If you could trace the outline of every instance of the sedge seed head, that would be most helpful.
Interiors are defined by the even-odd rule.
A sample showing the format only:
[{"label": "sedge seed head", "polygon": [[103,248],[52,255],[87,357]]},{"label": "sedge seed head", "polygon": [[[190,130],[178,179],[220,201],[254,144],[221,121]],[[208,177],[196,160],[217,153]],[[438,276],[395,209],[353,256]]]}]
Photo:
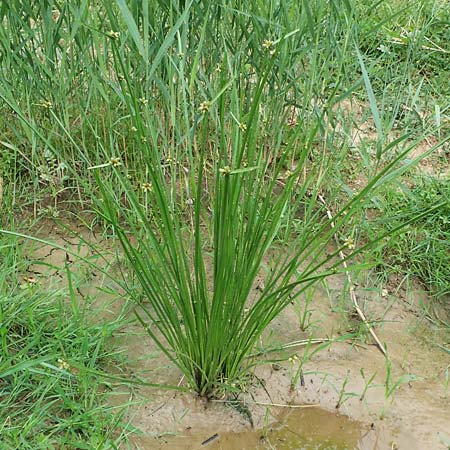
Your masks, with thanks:
[{"label": "sedge seed head", "polygon": [[61,358],[59,358],[58,361],[58,365],[59,369],[64,370],[68,370],[70,367],[69,363],[63,359]]},{"label": "sedge seed head", "polygon": [[40,106],[45,109],[49,110],[53,108],[53,106],[52,102],[46,100],[39,104],[39,106]]},{"label": "sedge seed head", "polygon": [[264,39],[262,43],[262,47],[265,49],[270,49],[273,45],[273,41],[269,39]]},{"label": "sedge seed head", "polygon": [[270,55],[273,55],[275,52],[274,41],[268,39],[263,40],[262,44],[263,49],[270,53]]},{"label": "sedge seed head", "polygon": [[219,169],[219,171],[223,176],[227,176],[230,175],[231,171],[230,165],[229,167],[228,165],[224,167]]},{"label": "sedge seed head", "polygon": [[116,157],[112,157],[109,162],[111,166],[116,167],[122,166],[121,165],[122,163],[120,158]]},{"label": "sedge seed head", "polygon": [[106,33],[106,34],[110,39],[114,40],[118,40],[120,37],[120,32],[111,30]]},{"label": "sedge seed head", "polygon": [[207,113],[210,107],[210,102],[208,101],[203,101],[199,106],[198,111],[202,113],[202,114]]},{"label": "sedge seed head", "polygon": [[353,239],[351,237],[344,239],[344,246],[346,246],[349,250],[353,250],[355,247],[355,245]]},{"label": "sedge seed head", "polygon": [[151,183],[147,182],[146,182],[142,184],[142,190],[145,192],[150,192],[152,190],[152,186]]}]

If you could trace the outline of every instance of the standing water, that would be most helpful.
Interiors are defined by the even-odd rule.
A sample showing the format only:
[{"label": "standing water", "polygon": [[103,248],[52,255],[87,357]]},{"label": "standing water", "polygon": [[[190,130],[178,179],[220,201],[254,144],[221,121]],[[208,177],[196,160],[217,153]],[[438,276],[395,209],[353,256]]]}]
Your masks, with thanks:
[{"label": "standing water", "polygon": [[[203,433],[192,435],[188,434],[181,436],[166,437],[164,443],[160,443],[156,448],[171,450],[262,450],[270,449],[283,450],[350,450],[362,448],[360,444],[361,437],[364,432],[364,428],[360,423],[353,421],[347,417],[331,413],[318,408],[301,408],[293,409],[280,421],[270,426],[265,430],[247,431],[235,433],[231,432],[222,433],[211,429]],[[148,442],[140,441],[141,448],[150,448],[144,445]],[[151,448],[155,448],[155,442],[154,440]]]}]

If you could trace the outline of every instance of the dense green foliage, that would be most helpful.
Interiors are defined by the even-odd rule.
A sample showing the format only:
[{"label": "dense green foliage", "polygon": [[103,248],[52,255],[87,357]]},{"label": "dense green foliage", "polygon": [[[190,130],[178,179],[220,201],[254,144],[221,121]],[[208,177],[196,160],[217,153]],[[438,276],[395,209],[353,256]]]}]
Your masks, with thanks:
[{"label": "dense green foliage", "polygon": [[450,242],[450,186],[447,180],[428,177],[422,177],[417,179],[412,187],[404,186],[400,192],[388,192],[392,197],[386,198],[384,212],[389,209],[389,214],[393,219],[387,223],[380,219],[380,227],[385,228],[394,227],[411,219],[429,209],[431,205],[441,205],[437,208],[425,214],[421,219],[406,227],[402,235],[389,243],[383,250],[384,271],[389,264],[390,269],[400,273],[406,272],[422,282],[428,290],[439,298],[444,298],[450,294],[450,266],[449,262]]}]

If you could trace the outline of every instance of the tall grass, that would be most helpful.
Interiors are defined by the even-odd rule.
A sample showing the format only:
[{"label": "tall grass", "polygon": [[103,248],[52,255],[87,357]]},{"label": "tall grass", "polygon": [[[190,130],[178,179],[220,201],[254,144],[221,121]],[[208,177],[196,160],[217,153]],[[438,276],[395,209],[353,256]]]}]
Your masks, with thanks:
[{"label": "tall grass", "polygon": [[[34,166],[35,211],[41,185],[50,187],[55,206],[65,197],[88,205],[118,238],[139,286],[125,280],[122,285],[137,302],[136,315],[163,352],[179,367],[193,391],[208,397],[240,388],[253,364],[248,355],[270,322],[299,294],[313,283],[339,270],[338,250],[327,252],[334,231],[317,196],[324,191],[330,203],[341,202],[334,216],[335,230],[344,230],[374,191],[406,170],[408,164],[398,167],[414,144],[406,134],[392,141],[385,130],[364,54],[359,53],[355,10],[347,0],[304,2],[278,1],[190,1],[158,2],[118,0],[99,4],[87,1],[64,4],[50,1],[22,8],[19,1],[1,7],[3,26],[0,36],[3,67],[7,68],[11,79],[2,81],[0,93],[11,121],[5,143],[17,156],[18,174]],[[336,167],[349,155],[348,123],[337,116],[336,108],[364,85],[378,134],[377,151],[366,155],[367,181],[360,190],[344,196]],[[349,236],[343,235],[349,259],[371,244],[355,249]],[[265,276],[265,286],[258,295],[252,293],[257,276]]]}]

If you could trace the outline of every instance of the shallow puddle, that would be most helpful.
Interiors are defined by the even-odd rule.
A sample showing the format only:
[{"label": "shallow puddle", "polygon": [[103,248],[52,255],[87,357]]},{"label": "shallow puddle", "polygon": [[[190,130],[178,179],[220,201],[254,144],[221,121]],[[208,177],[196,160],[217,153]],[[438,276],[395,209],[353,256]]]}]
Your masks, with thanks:
[{"label": "shallow puddle", "polygon": [[358,447],[358,442],[363,432],[362,425],[357,422],[350,420],[347,416],[338,415],[316,408],[294,410],[279,427],[268,434],[268,441],[279,450],[312,450],[333,449],[337,450],[354,449]]},{"label": "shallow puddle", "polygon": [[[189,429],[182,435],[161,438],[156,446],[157,449],[185,450],[263,450],[267,449],[286,450],[351,450],[361,448],[360,443],[362,435],[367,434],[363,425],[344,416],[334,414],[318,408],[302,408],[291,410],[285,417],[278,422],[269,426],[267,430],[248,431],[235,433],[210,430],[193,435],[189,433]],[[139,448],[146,449],[155,448],[155,440],[137,439]]]}]

